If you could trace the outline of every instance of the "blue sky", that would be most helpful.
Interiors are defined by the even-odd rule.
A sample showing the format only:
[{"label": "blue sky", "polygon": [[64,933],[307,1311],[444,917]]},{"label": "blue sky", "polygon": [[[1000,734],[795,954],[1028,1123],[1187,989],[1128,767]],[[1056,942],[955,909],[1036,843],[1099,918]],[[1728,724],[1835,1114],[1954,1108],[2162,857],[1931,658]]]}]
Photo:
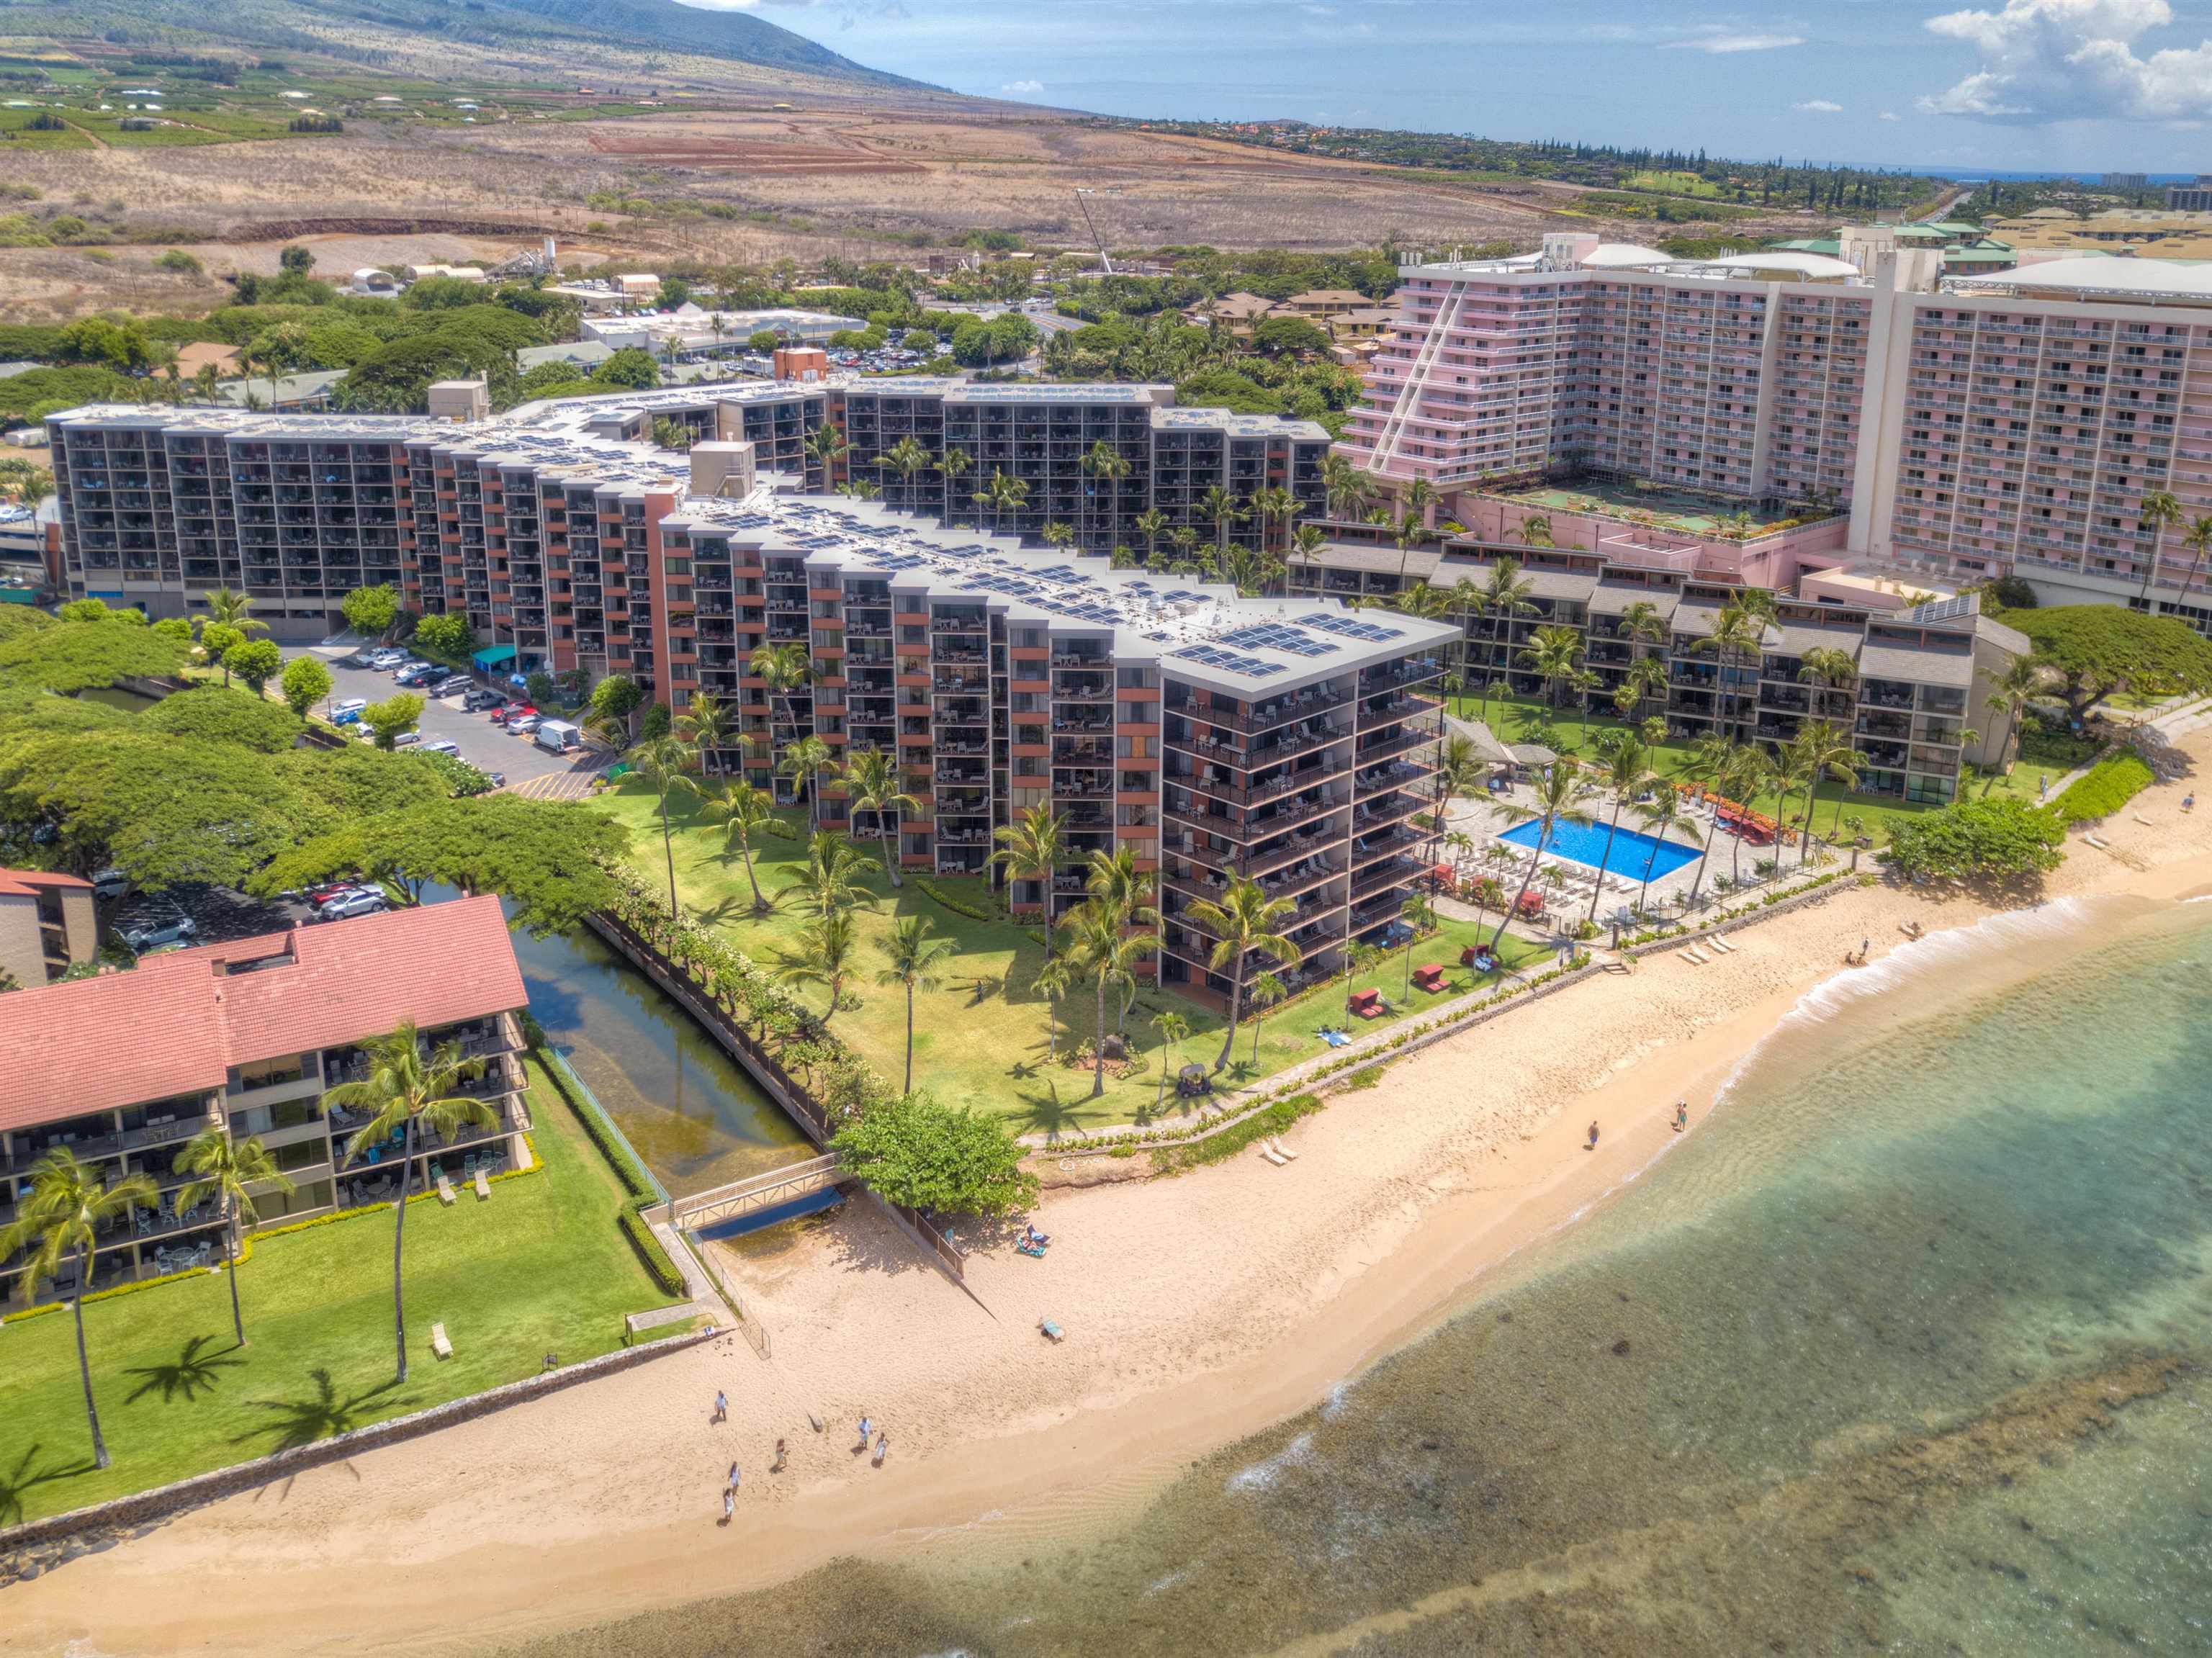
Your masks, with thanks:
[{"label": "blue sky", "polygon": [[1719,155],[1785,155],[1939,167],[2212,172],[2212,0],[1990,0],[1964,9],[1894,0],[1827,0],[1817,8],[1729,10],[1595,0],[1540,5],[1527,0],[686,0],[750,10],[867,64],[967,92],[1118,114],[1246,118],[1268,116],[1522,138],[1551,137],[1706,149]]}]

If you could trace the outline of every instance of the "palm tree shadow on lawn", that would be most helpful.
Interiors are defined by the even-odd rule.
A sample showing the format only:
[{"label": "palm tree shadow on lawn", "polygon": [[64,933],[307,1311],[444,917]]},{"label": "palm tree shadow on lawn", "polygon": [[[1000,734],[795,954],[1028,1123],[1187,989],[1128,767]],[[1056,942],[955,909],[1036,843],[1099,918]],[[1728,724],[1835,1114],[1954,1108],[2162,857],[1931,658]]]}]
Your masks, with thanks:
[{"label": "palm tree shadow on lawn", "polygon": [[407,1406],[409,1400],[383,1398],[399,1384],[394,1377],[345,1400],[338,1399],[328,1370],[318,1368],[308,1372],[315,1386],[313,1395],[297,1400],[252,1401],[255,1408],[272,1413],[275,1419],[238,1437],[232,1442],[240,1444],[265,1435],[274,1436],[269,1452],[299,1448],[364,1425],[362,1418],[373,1407]]},{"label": "palm tree shadow on lawn", "polygon": [[35,1442],[26,1448],[13,1467],[0,1472],[0,1523],[19,1523],[24,1517],[23,1495],[37,1485],[70,1479],[94,1471],[94,1465],[88,1457],[70,1463],[55,1463],[36,1467],[33,1466],[43,1446]]},{"label": "palm tree shadow on lawn", "polygon": [[221,1382],[220,1371],[243,1364],[243,1360],[204,1351],[216,1338],[204,1333],[187,1339],[176,1359],[128,1369],[125,1374],[143,1378],[125,1401],[134,1403],[149,1393],[159,1391],[163,1403],[173,1402],[179,1394],[187,1403],[195,1400],[202,1393],[211,1392]]}]

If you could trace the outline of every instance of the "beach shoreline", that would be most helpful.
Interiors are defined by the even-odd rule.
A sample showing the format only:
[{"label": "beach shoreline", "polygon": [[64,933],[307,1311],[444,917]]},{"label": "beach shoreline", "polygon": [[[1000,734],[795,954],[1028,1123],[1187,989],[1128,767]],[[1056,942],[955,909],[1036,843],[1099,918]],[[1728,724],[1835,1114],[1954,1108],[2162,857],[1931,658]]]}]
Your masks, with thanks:
[{"label": "beach shoreline", "polygon": [[[1668,952],[1486,1023],[1392,1066],[1375,1088],[1343,1093],[1285,1136],[1297,1161],[1276,1169],[1249,1153],[1173,1180],[1051,1192],[1037,1219],[1055,1242],[1041,1263],[997,1248],[971,1262],[971,1302],[857,1205],[798,1238],[732,1255],[728,1266],[774,1334],[765,1363],[736,1336],[584,1388],[216,1504],[0,1594],[0,1651],[131,1653],[477,1650],[781,1581],[844,1554],[893,1558],[948,1546],[982,1550],[1080,1535],[1186,1469],[1191,1457],[1297,1412],[1449,1317],[1522,1251],[1607,1200],[1677,1143],[1672,1108],[1686,1098],[1695,1134],[1719,1092],[1786,1016],[1868,938],[1877,969],[1917,919],[1931,936],[1989,918],[1987,904],[1840,885],[1832,898],[1735,934],[1739,950],[1700,969]],[[2179,811],[2185,785],[2166,785],[2100,832],[2109,853],[2075,841],[2048,896],[2172,900],[2212,890],[2212,825]],[[884,1468],[849,1454],[852,1421],[867,1412],[894,1437]],[[735,1524],[720,1528],[720,1480],[733,1455],[746,1478]],[[1066,1327],[1067,1342],[1048,1345],[1034,1329],[1041,1310]],[[726,1427],[704,1421],[717,1387],[732,1399]],[[766,1472],[776,1436],[793,1448],[785,1474]],[[2212,748],[2203,732],[2183,744],[2194,759]]]}]

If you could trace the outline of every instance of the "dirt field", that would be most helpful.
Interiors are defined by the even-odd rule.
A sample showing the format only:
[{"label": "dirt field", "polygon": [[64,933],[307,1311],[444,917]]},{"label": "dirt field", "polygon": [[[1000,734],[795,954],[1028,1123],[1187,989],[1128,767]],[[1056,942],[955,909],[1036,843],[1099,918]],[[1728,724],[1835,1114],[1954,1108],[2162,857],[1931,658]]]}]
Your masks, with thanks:
[{"label": "dirt field", "polygon": [[[199,252],[211,272],[273,269],[276,247],[303,234],[319,240],[319,263],[328,270],[411,257],[496,257],[551,234],[587,261],[679,257],[763,264],[781,257],[910,258],[921,242],[952,245],[975,228],[1009,230],[1044,248],[1087,243],[1073,188],[1090,186],[1103,234],[1116,247],[1184,243],[1329,249],[1393,242],[1438,251],[1501,240],[1531,247],[1543,230],[1577,227],[1648,240],[1657,228],[1578,211],[1584,192],[1566,185],[1487,186],[1403,169],[1307,157],[1005,106],[914,106],[823,100],[797,110],[681,113],[595,121],[536,120],[445,131],[414,126],[328,138],[189,147],[27,152],[10,157],[11,171],[52,203],[115,216]],[[115,248],[105,265],[76,250],[0,249],[0,288],[9,315],[35,320],[112,305],[216,303],[218,289],[149,270],[159,246]],[[588,204],[593,193],[725,204],[746,218],[624,215]],[[1770,224],[1729,227],[1746,238],[1802,233],[1808,220],[1778,214]]]}]

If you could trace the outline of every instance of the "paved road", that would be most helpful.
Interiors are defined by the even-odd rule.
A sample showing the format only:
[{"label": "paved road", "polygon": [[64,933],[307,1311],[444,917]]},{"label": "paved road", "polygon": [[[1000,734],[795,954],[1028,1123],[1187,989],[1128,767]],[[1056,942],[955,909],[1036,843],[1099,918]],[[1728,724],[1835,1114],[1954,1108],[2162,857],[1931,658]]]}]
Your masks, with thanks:
[{"label": "paved road", "polygon": [[[528,737],[510,736],[484,714],[463,712],[459,695],[427,701],[418,726],[426,741],[444,738],[456,744],[461,758],[485,772],[503,774],[510,791],[541,799],[578,798],[588,792],[589,781],[605,762],[605,756],[586,750],[559,756],[540,747]],[[358,696],[372,702],[389,698],[397,689],[389,673],[337,666],[335,658],[350,651],[319,649],[332,675],[334,701]]]}]

